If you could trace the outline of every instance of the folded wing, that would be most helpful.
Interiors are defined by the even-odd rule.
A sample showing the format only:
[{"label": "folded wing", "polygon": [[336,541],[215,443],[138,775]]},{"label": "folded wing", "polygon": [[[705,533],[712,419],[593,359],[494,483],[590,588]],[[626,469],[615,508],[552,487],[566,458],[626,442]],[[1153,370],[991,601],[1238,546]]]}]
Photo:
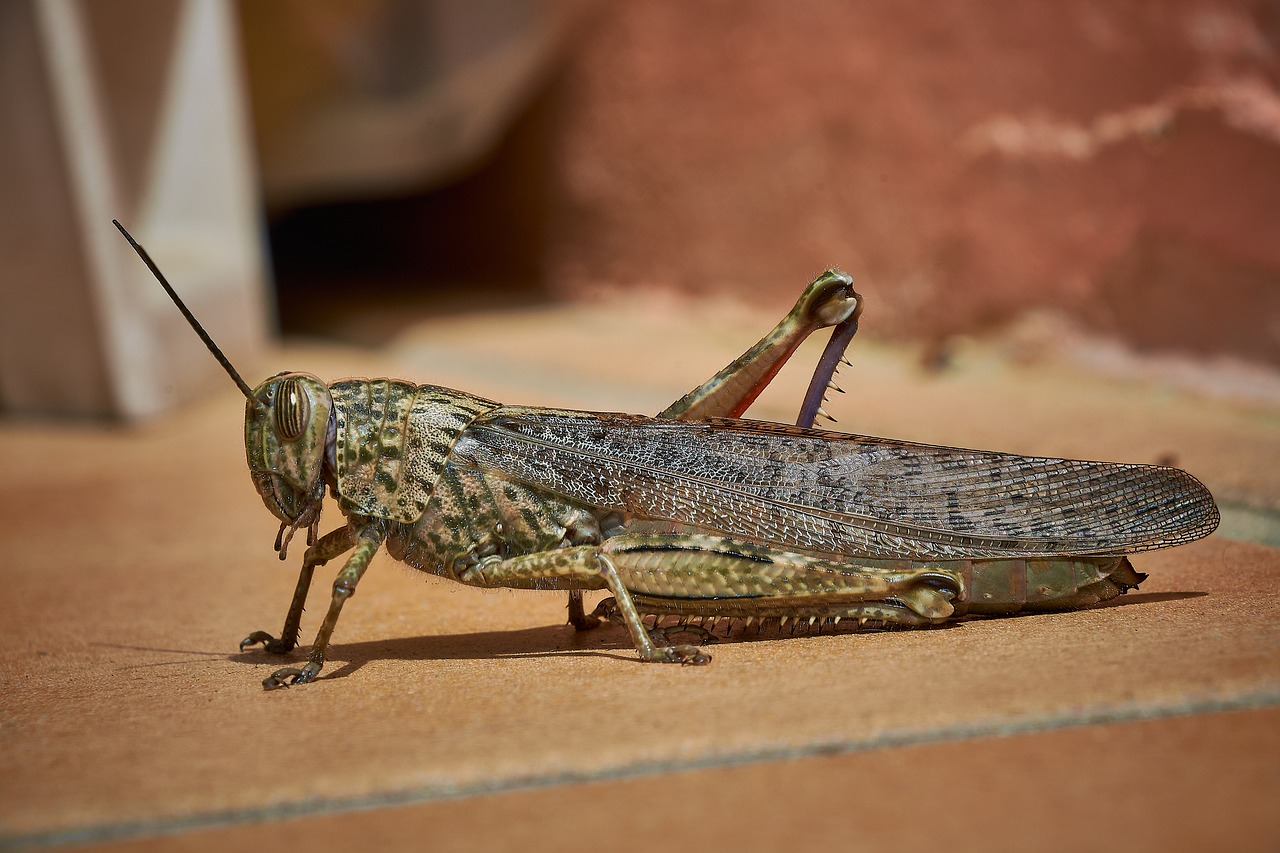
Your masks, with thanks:
[{"label": "folded wing", "polygon": [[1208,490],[1184,470],[1164,467],[1040,458],[935,446],[734,419],[683,422],[625,415],[504,407],[475,420],[456,444],[452,458],[592,505],[694,525],[732,535],[807,551],[872,557],[941,559],[1065,555],[1117,555],[1177,545],[1205,536],[1218,525],[1218,511]]}]

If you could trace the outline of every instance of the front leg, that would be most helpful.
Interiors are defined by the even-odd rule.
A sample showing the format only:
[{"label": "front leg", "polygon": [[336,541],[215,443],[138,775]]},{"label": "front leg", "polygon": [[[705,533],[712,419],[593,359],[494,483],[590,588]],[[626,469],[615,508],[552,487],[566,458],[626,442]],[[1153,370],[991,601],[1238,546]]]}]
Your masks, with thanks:
[{"label": "front leg", "polygon": [[306,664],[301,668],[281,668],[263,681],[263,687],[268,690],[313,681],[321,670],[329,643],[344,603],[352,596],[371,559],[381,545],[386,535],[385,523],[376,519],[364,525],[356,537],[355,549],[335,579],[330,607],[314,642]]},{"label": "front leg", "polygon": [[356,535],[352,528],[345,526],[328,533],[306,551],[291,604],[279,640],[265,631],[254,631],[239,643],[241,653],[261,642],[265,651],[275,654],[284,654],[296,647],[300,630],[300,622],[315,568],[351,549],[356,543]]}]

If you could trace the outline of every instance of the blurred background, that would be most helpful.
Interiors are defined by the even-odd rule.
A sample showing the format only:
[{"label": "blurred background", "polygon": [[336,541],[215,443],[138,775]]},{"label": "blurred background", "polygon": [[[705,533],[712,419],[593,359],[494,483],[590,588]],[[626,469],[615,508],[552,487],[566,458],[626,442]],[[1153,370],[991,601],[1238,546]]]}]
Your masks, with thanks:
[{"label": "blurred background", "polygon": [[[930,3],[872,0],[0,0],[0,516],[5,522],[0,578],[0,849],[105,842],[97,850],[261,849],[268,834],[314,848],[545,849],[608,843],[834,847],[1069,849],[1187,849],[1280,850],[1280,296],[1280,3],[1275,0],[958,0]],[[279,664],[236,646],[247,630],[276,627],[296,580],[270,549],[279,526],[250,490],[238,394],[110,222],[130,228],[251,384],[288,367],[326,378],[389,376],[452,387],[513,404],[656,413],[751,344],[825,267],[849,271],[867,304],[830,412],[851,432],[1027,454],[1178,465],[1205,482],[1224,521],[1206,541],[1134,560],[1151,577],[1142,590],[1097,610],[966,623],[953,630],[725,642],[708,668],[634,667],[624,629],[578,634],[565,625],[564,597],[526,590],[486,595],[409,571],[370,570],[343,616],[320,684],[263,695],[259,681]],[[748,415],[792,420],[823,339],[781,373]],[[309,642],[325,610],[318,582],[301,634]]]},{"label": "blurred background", "polygon": [[1107,371],[1164,359],[1199,376],[1275,396],[1280,365],[1280,5],[1266,0],[1179,0],[1119,4],[1080,0],[1043,4],[977,0],[924,7],[887,2],[593,2],[589,0],[361,0],[332,5],[292,0],[115,0],[7,0],[0,8],[2,252],[0,390],[7,410],[141,416],[170,407],[220,379],[206,354],[176,343],[189,334],[108,223],[118,217],[150,248],[226,349],[243,357],[264,347],[275,332],[376,342],[417,318],[485,308],[650,292],[720,298],[780,312],[811,277],[830,265],[850,272],[868,299],[864,334],[912,344],[926,368],[945,368],[960,340],[996,339],[1014,360],[1065,354]]}]

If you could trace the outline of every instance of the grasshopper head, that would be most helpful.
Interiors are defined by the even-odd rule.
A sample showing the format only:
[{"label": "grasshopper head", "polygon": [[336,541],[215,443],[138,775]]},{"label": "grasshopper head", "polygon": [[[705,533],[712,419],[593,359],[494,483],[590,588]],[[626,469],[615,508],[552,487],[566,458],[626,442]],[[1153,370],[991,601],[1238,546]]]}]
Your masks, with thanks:
[{"label": "grasshopper head", "polygon": [[245,436],[247,459],[254,484],[266,506],[282,523],[276,546],[283,560],[292,533],[303,526],[309,529],[309,541],[313,541],[325,490],[324,465],[332,429],[333,402],[327,386],[316,377],[305,373],[282,373],[264,382],[255,389],[246,406]]},{"label": "grasshopper head", "polygon": [[282,373],[251,389],[206,332],[147,253],[117,220],[112,221],[149,269],[199,337],[247,399],[245,432],[247,458],[254,484],[268,509],[282,522],[275,546],[283,560],[290,540],[298,528],[307,527],[309,544],[315,540],[325,487],[324,469],[327,451],[333,442],[333,401],[327,386],[313,375],[302,373]]}]

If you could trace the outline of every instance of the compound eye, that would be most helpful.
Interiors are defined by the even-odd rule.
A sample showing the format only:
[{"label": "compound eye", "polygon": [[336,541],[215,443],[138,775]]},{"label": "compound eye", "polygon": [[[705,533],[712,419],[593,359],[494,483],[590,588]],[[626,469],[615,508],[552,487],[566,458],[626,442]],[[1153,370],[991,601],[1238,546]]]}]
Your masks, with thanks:
[{"label": "compound eye", "polygon": [[277,436],[283,441],[293,441],[301,437],[305,431],[309,422],[310,410],[310,401],[301,382],[295,378],[287,378],[279,382],[274,409],[274,423]]}]

